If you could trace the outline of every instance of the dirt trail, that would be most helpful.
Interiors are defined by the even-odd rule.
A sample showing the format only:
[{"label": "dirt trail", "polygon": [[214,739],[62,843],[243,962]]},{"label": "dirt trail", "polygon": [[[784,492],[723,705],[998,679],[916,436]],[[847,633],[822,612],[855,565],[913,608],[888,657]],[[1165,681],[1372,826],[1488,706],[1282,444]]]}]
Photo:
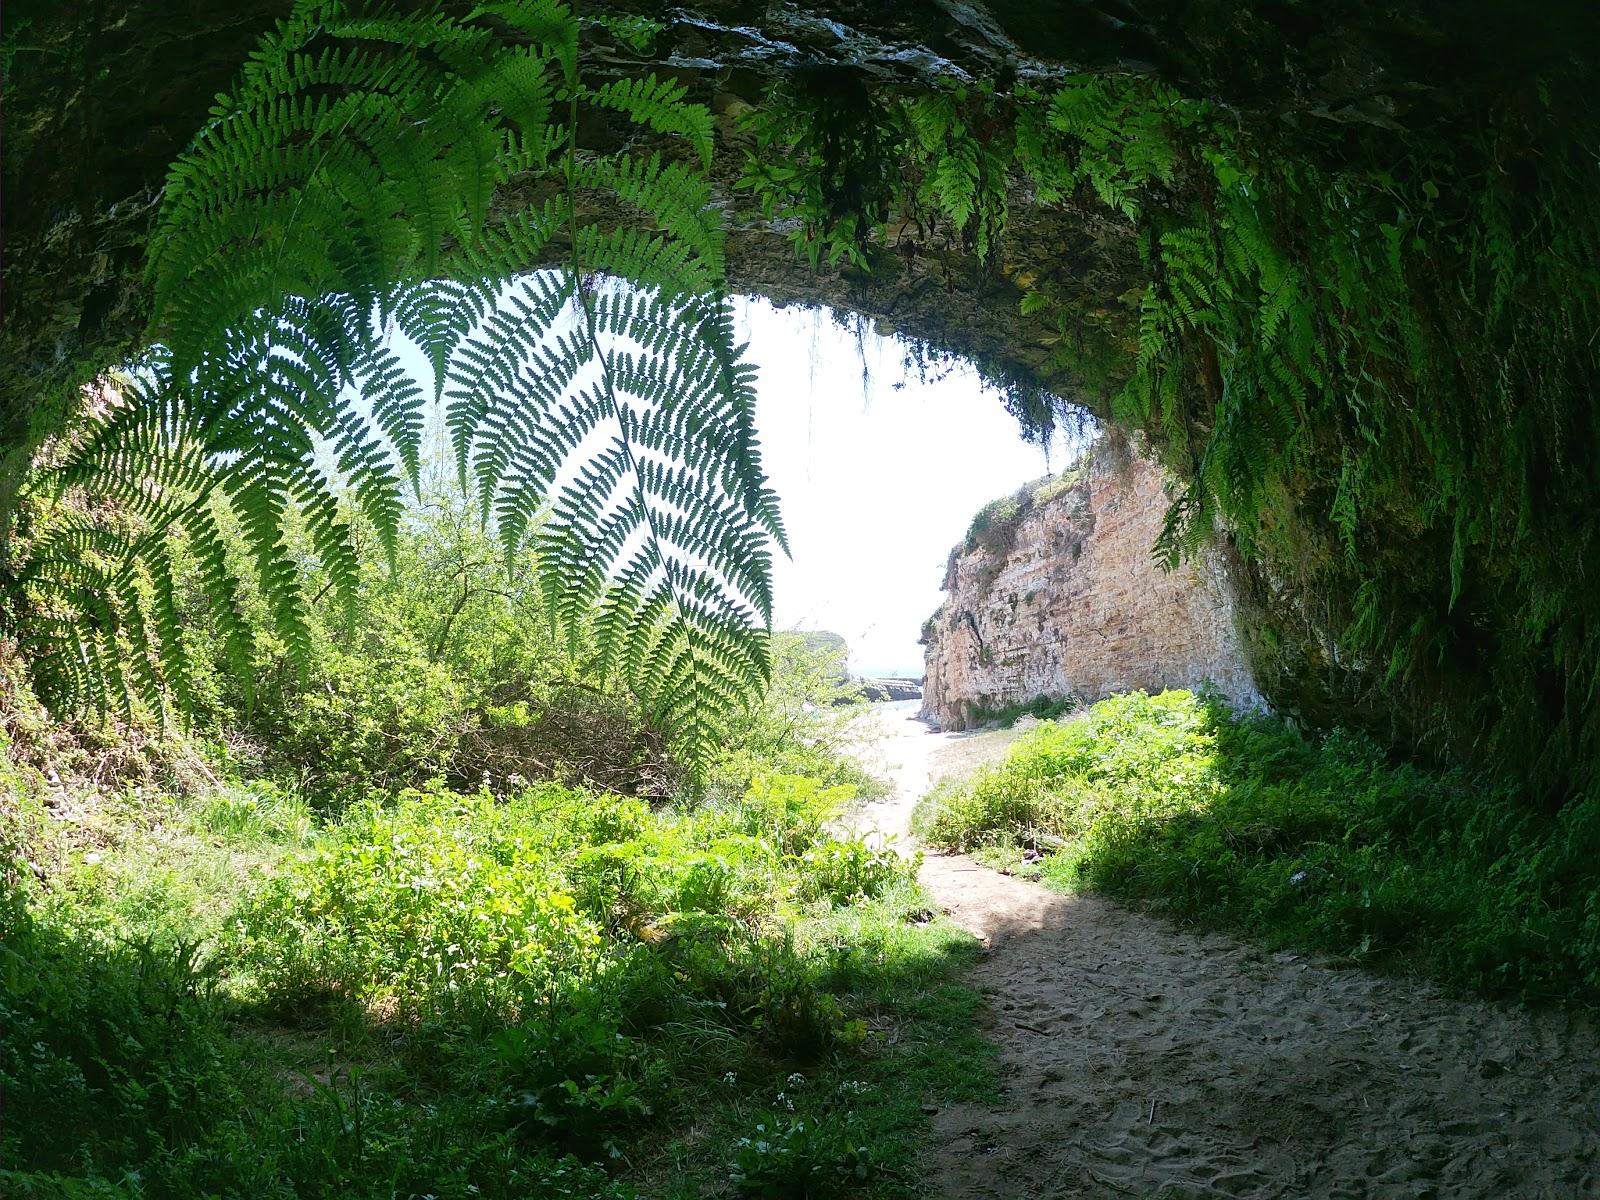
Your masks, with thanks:
[{"label": "dirt trail", "polygon": [[[973,975],[989,1000],[990,1036],[999,1047],[1003,1097],[998,1107],[956,1106],[933,1117],[940,1145],[928,1167],[929,1195],[966,1198],[1081,1197],[1600,1197],[1600,1039],[1593,1025],[1572,1017],[1451,999],[1423,983],[1334,968],[1288,954],[1267,955],[1224,936],[1197,934],[1093,896],[1062,896],[953,856],[928,856],[922,879],[944,908],[989,948]],[[901,706],[884,706],[885,757],[894,769],[897,796],[866,809],[860,819],[905,839],[910,807],[932,779],[1002,754],[1009,737],[930,734]]]}]

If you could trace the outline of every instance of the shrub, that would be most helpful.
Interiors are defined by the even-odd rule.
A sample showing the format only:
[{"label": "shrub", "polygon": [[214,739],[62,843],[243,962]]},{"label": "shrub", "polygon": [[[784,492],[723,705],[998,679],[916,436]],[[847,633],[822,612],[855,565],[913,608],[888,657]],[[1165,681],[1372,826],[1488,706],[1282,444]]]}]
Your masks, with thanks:
[{"label": "shrub", "polygon": [[781,1115],[769,1111],[758,1115],[749,1133],[736,1141],[731,1181],[741,1195],[766,1200],[819,1200],[856,1193],[873,1183],[883,1171],[880,1161],[860,1130],[848,1116]]},{"label": "shrub", "polygon": [[492,1055],[513,1102],[544,1135],[561,1148],[595,1158],[615,1147],[612,1139],[631,1122],[652,1111],[634,1071],[645,1050],[632,1039],[622,1036],[610,1015],[586,1005],[501,1030],[491,1037]]},{"label": "shrub", "polygon": [[1137,818],[1155,816],[1197,801],[1211,785],[1210,766],[1214,748],[1205,708],[1188,692],[1169,692],[1153,697],[1137,692],[1093,705],[1081,718],[1062,724],[1045,724],[1017,742],[1003,764],[980,769],[964,786],[931,795],[918,816],[918,827],[932,844],[955,850],[1006,844],[1037,846],[1046,841],[1080,837],[1109,811]]},{"label": "shrub", "polygon": [[854,789],[845,785],[828,787],[809,777],[778,774],[758,776],[733,810],[735,825],[742,833],[767,840],[780,855],[801,856],[825,836],[825,827],[840,816],[856,794]]},{"label": "shrub", "polygon": [[[433,788],[367,796],[318,829],[299,798],[270,785],[228,785],[187,805],[167,804],[150,828],[130,822],[100,862],[63,870],[48,897],[8,891],[0,902],[0,1080],[9,1110],[0,1140],[0,1193],[120,1196],[109,1180],[128,1180],[125,1195],[387,1196],[392,1195],[631,1196],[600,1164],[629,1170],[691,1125],[713,1135],[691,1151],[701,1180],[729,1178],[752,1098],[794,1071],[879,1079],[852,1107],[865,1115],[843,1143],[828,1132],[836,1088],[806,1093],[780,1165],[748,1163],[752,1189],[802,1179],[816,1196],[858,1184],[857,1164],[910,1160],[921,1140],[920,1104],[938,1079],[980,1072],[965,993],[947,984],[963,945],[952,931],[931,928],[908,867],[886,851],[829,831],[851,789],[771,774],[741,797],[688,809],[653,809],[640,799],[544,784],[502,798]],[[211,863],[227,846],[239,857],[189,898],[212,906],[215,890],[257,877],[229,915],[201,920],[177,893],[151,908],[145,869]],[[899,1079],[887,1048],[863,1055],[868,1013],[888,1013],[916,1034],[903,1054],[948,1053],[922,1075]],[[208,941],[203,955],[183,939],[189,930]],[[144,942],[119,941],[117,930],[152,935]]]},{"label": "shrub", "polygon": [[235,949],[273,1000],[282,1006],[318,996],[342,996],[373,1010],[398,1010],[404,1015],[440,1015],[465,1008],[514,1016],[527,995],[547,995],[594,968],[601,930],[592,914],[581,913],[555,857],[598,829],[608,834],[627,822],[607,820],[613,805],[587,803],[588,797],[549,784],[501,804],[486,793],[468,797],[440,790],[403,792],[395,802],[376,798],[356,808],[316,853],[292,864],[240,910],[235,925]]},{"label": "shrub", "polygon": [[964,539],[963,548],[969,553],[981,546],[992,555],[1003,556],[1011,547],[1017,525],[1031,506],[1031,483],[1014,494],[992,501],[984,506],[974,515]]},{"label": "shrub", "polygon": [[1017,703],[994,707],[977,707],[969,721],[969,725],[982,725],[992,723],[1008,728],[1014,726],[1020,719],[1030,716],[1042,721],[1055,721],[1081,707],[1081,701],[1070,695],[1053,697],[1041,695],[1026,703]]},{"label": "shrub", "polygon": [[[742,802],[679,814],[656,814],[640,801],[543,785],[507,799],[415,790],[358,805],[316,851],[290,863],[242,906],[233,924],[230,947],[273,1009],[290,1012],[317,998],[353,1003],[376,1020],[422,1019],[478,1029],[522,1026],[543,1032],[507,1035],[559,1066],[550,1032],[581,1004],[587,1024],[604,1041],[716,1003],[720,1020],[756,1030],[779,1055],[808,1058],[857,1035],[835,998],[816,983],[821,967],[785,935],[765,928],[786,900],[843,905],[878,896],[911,872],[890,850],[832,837],[826,829],[851,793],[797,777],[760,779]],[[608,1075],[584,1058],[564,1074],[521,1086],[547,1114],[569,1104],[594,1105]]]},{"label": "shrub", "polygon": [[[242,1100],[233,1068],[238,1059],[210,995],[215,975],[201,965],[194,946],[109,941],[90,929],[37,918],[21,891],[0,892],[0,1087],[8,1117],[0,1126],[0,1163],[25,1165],[38,1172],[79,1168],[83,1158],[139,1159],[180,1148],[200,1135],[211,1112],[238,1106]],[[59,1136],[65,1130],[79,1131],[73,1138]]]},{"label": "shrub", "polygon": [[836,906],[879,897],[898,881],[915,875],[915,869],[886,846],[874,845],[860,837],[846,839],[830,839],[810,849],[802,856],[801,893],[804,898],[824,899]]}]

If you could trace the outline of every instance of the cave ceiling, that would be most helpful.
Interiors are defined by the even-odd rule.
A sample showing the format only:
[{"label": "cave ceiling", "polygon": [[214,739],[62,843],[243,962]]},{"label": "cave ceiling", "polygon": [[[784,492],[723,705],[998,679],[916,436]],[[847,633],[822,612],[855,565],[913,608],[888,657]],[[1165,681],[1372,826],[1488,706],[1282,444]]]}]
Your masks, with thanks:
[{"label": "cave ceiling", "polygon": [[[751,213],[734,188],[747,147],[734,117],[798,78],[831,80],[847,89],[922,91],[934,77],[1042,81],[1087,69],[1153,73],[1233,107],[1244,121],[1388,130],[1399,140],[1460,119],[1510,75],[1576,52],[1571,32],[1600,26],[1581,4],[1547,4],[1534,13],[1499,2],[1391,4],[1363,3],[1112,2],[764,3],[706,0],[696,4],[611,6],[654,16],[666,26],[649,63],[598,54],[597,69],[629,73],[647,65],[681,78],[719,117],[719,155],[714,170],[729,217],[729,288],[787,304],[820,304],[861,315],[936,352],[973,358],[985,371],[1078,399],[1076,380],[1046,369],[1054,334],[1017,311],[1022,293],[1039,283],[1089,310],[1111,307],[1135,280],[1130,230],[1088,207],[1039,206],[1015,194],[1003,244],[984,262],[962,242],[936,239],[915,225],[890,228],[872,273],[809,266],[797,256],[783,229]],[[143,250],[167,165],[192,136],[260,33],[289,8],[283,0],[104,0],[7,5],[4,197],[4,323],[0,353],[7,439],[17,437],[30,408],[125,355],[139,344],[147,313]]]}]

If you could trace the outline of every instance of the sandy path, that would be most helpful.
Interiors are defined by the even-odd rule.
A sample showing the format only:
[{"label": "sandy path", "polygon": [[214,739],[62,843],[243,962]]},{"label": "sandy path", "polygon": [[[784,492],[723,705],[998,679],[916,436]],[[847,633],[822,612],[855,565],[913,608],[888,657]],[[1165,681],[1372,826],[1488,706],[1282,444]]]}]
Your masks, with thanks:
[{"label": "sandy path", "polygon": [[[1328,967],[1290,955],[1266,955],[1227,937],[1188,932],[1094,896],[1070,897],[982,868],[960,856],[928,856],[922,879],[947,912],[990,947],[973,978],[989,999],[990,1035],[999,1047],[1003,1097],[998,1107],[957,1106],[933,1117],[941,1143],[928,1167],[930,1194],[951,1197],[1600,1197],[1600,1040],[1593,1026],[1575,1018],[1450,999],[1424,984]],[[929,734],[902,708],[880,713],[898,794],[860,814],[864,821],[904,836],[910,808],[931,777],[1004,752],[1004,739]]]}]

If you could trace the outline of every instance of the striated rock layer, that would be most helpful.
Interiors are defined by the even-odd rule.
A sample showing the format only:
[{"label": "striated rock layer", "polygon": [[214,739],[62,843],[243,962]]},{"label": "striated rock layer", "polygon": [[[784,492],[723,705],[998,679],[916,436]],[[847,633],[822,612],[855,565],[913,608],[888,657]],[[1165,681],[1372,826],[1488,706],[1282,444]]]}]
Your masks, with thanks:
[{"label": "striated rock layer", "polygon": [[889,678],[863,678],[858,681],[863,697],[870,702],[897,702],[920,699],[923,695],[922,684],[915,679]]},{"label": "striated rock layer", "polygon": [[976,519],[966,541],[951,553],[944,588],[947,600],[925,627],[924,715],[947,729],[967,729],[993,710],[1042,698],[1092,701],[1117,692],[1196,686],[1207,680],[1238,706],[1261,703],[1236,624],[1236,602],[1221,551],[1208,551],[1169,573],[1154,563],[1151,552],[1170,502],[1165,474],[1114,436],[1106,436],[1076,469],[990,505]]}]

